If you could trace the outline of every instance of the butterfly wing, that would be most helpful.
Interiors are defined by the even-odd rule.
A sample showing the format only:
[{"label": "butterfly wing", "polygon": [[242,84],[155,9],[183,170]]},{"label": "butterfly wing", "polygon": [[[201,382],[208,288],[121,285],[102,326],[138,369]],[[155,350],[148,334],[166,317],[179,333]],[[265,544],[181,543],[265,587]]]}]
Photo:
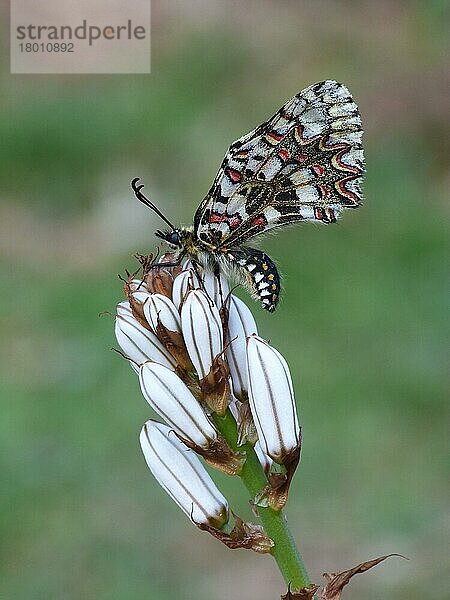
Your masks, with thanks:
[{"label": "butterfly wing", "polygon": [[362,196],[360,186],[364,169],[361,120],[358,109],[346,87],[336,81],[328,80],[313,85],[300,92],[289,101],[269,120],[236,141],[230,146],[212,186],[195,214],[194,230],[199,241],[213,251],[223,251],[240,245],[250,238],[280,226],[300,221],[335,222],[343,209],[361,205]]}]

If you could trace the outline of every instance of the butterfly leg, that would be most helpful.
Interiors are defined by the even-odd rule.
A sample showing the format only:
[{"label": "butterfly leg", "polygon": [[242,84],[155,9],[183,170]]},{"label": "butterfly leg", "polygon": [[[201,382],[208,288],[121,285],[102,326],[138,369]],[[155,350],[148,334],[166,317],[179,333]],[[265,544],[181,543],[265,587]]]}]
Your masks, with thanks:
[{"label": "butterfly leg", "polygon": [[[204,276],[204,267],[194,258],[190,256],[191,267],[195,273],[198,281],[200,283],[200,287],[211,301],[214,302],[214,298],[212,298],[208,292],[207,288],[205,287]],[[213,271],[214,275],[218,277],[218,272],[216,272],[216,266]],[[219,280],[219,287],[220,285],[220,278]]]},{"label": "butterfly leg", "polygon": [[264,309],[273,312],[278,304],[281,288],[281,283],[279,274],[276,266],[272,260],[262,251],[248,247],[242,247],[235,249],[229,249],[227,255],[233,261],[243,277],[251,294],[260,300]]},{"label": "butterfly leg", "polygon": [[153,262],[145,267],[149,271],[153,268],[164,268],[175,267],[180,266],[182,262],[185,257],[185,253],[182,252],[175,260],[167,262]]},{"label": "butterfly leg", "polygon": [[226,298],[224,298],[220,269],[219,263],[214,266],[214,272],[213,270],[214,275],[217,279],[218,284],[219,294],[221,300],[222,306],[224,305]]},{"label": "butterfly leg", "polygon": [[194,259],[192,258],[190,259],[191,261],[192,267],[200,284],[202,289],[211,301],[213,301],[213,300],[209,295],[204,283],[204,278],[201,271],[201,264]]},{"label": "butterfly leg", "polygon": [[181,260],[179,260],[174,262],[170,262],[156,263],[152,264],[152,268],[164,268],[180,266],[181,262]]}]

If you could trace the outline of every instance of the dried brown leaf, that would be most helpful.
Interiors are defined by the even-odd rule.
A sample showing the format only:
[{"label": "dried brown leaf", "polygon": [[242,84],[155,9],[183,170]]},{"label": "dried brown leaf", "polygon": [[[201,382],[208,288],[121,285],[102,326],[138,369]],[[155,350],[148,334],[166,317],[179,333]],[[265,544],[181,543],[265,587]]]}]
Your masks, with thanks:
[{"label": "dried brown leaf", "polygon": [[202,393],[202,400],[211,410],[223,416],[228,406],[231,395],[231,392],[228,380],[229,374],[228,366],[221,356],[217,356],[215,359],[208,375],[199,382]]},{"label": "dried brown leaf", "polygon": [[143,275],[143,280],[149,274],[154,263],[155,257],[153,254],[143,255],[139,253],[135,253],[134,258],[140,263]]},{"label": "dried brown leaf", "polygon": [[260,506],[269,506],[274,510],[279,511],[283,509],[287,502],[289,489],[290,485],[300,459],[301,447],[301,433],[300,436],[300,442],[298,447],[293,450],[290,454],[286,456],[283,462],[286,472],[284,473],[275,473],[269,474],[268,479],[269,483],[258,495],[255,499],[256,504]]},{"label": "dried brown leaf", "polygon": [[193,366],[187,351],[183,336],[180,332],[172,331],[168,329],[159,321],[158,322],[155,333],[159,339],[170,353],[175,359],[181,369],[188,372],[193,370]]},{"label": "dried brown leaf", "polygon": [[226,299],[221,307],[219,307],[219,312],[222,324],[223,330],[223,340],[225,346],[228,336],[228,327],[229,317],[228,300],[228,296],[227,299]]},{"label": "dried brown leaf", "polygon": [[232,476],[239,475],[246,460],[246,453],[234,452],[228,445],[226,441],[223,437],[219,436],[216,440],[212,440],[208,448],[207,449],[199,447],[184,439],[180,438],[182,442],[204,458],[208,464],[227,474]]},{"label": "dried brown leaf", "polygon": [[253,444],[257,441],[258,437],[251,412],[249,403],[247,400],[246,402],[242,402],[237,405],[238,409],[238,446],[244,445],[247,441]]},{"label": "dried brown leaf", "polygon": [[230,533],[226,533],[208,525],[201,523],[197,525],[201,529],[207,531],[231,549],[236,549],[241,548],[246,549],[250,549],[258,553],[269,553],[275,544],[265,533],[261,526],[242,521],[238,516],[234,515],[235,519],[235,525],[233,529]]},{"label": "dried brown leaf", "polygon": [[123,285],[124,292],[129,302],[132,313],[136,320],[145,328],[151,331],[151,328],[144,315],[143,308],[143,303],[137,300],[132,292],[136,290],[131,284],[132,281],[136,273],[130,275],[128,280],[124,282],[124,287]]},{"label": "dried brown leaf", "polygon": [[146,277],[147,285],[148,289],[150,293],[158,293],[170,298],[172,297],[173,277],[171,272],[169,272],[169,269],[160,268],[152,269],[152,273]]},{"label": "dried brown leaf", "polygon": [[321,594],[321,600],[340,600],[342,591],[345,585],[347,585],[352,577],[357,574],[363,573],[377,565],[388,558],[394,556],[404,557],[402,555],[394,554],[385,555],[372,560],[366,561],[348,570],[338,573],[331,573],[333,574],[324,573],[323,575],[328,581]]},{"label": "dried brown leaf", "polygon": [[175,258],[174,253],[166,253],[159,259],[158,263],[155,263],[155,258],[153,254],[143,255],[136,253],[135,257],[141,265],[143,273],[143,279],[150,293],[159,293],[171,298],[172,292],[173,280],[181,271],[181,266],[163,267],[162,264],[174,262]]}]

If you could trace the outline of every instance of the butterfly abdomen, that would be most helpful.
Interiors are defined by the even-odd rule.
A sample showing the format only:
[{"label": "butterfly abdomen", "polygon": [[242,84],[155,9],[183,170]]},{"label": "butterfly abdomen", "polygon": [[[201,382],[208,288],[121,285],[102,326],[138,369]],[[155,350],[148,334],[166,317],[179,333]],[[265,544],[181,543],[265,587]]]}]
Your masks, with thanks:
[{"label": "butterfly abdomen", "polygon": [[241,247],[236,249],[232,248],[228,251],[227,256],[230,262],[234,263],[234,267],[242,277],[244,283],[253,297],[260,300],[263,308],[270,312],[274,311],[279,301],[281,288],[281,280],[276,266],[269,256],[260,250],[248,247]]}]

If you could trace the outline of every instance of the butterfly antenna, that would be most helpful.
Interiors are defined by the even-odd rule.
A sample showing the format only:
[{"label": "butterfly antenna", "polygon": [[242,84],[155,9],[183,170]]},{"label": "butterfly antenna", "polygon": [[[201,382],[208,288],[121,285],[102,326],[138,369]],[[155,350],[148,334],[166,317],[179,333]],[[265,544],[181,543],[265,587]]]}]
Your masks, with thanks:
[{"label": "butterfly antenna", "polygon": [[131,187],[133,191],[136,198],[142,203],[152,210],[173,230],[175,230],[175,227],[167,218],[141,191],[145,184],[138,184],[140,178],[136,177],[131,182]]}]

